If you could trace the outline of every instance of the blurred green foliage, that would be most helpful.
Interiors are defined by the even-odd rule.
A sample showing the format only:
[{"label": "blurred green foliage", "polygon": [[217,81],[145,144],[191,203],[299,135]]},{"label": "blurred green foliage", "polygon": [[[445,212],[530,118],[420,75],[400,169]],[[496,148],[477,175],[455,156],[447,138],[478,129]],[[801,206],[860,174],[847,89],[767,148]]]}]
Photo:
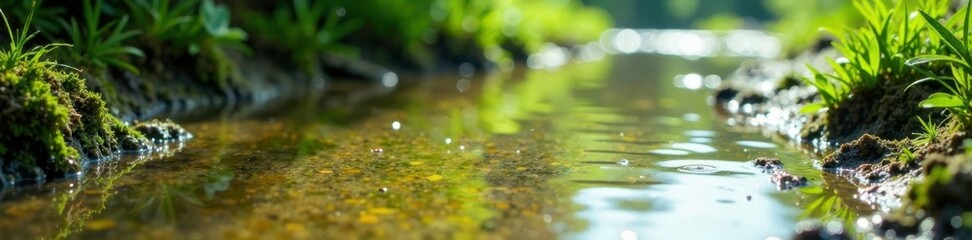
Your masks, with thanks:
[{"label": "blurred green foliage", "polygon": [[845,27],[858,27],[863,21],[863,17],[859,14],[850,1],[844,0],[793,1],[785,0],[767,0],[766,3],[768,7],[779,19],[769,24],[768,29],[779,34],[785,48],[784,52],[792,56],[814,45],[822,35],[821,28],[839,29]]},{"label": "blurred green foliage", "polygon": [[[308,5],[295,13],[291,8],[302,1],[278,4],[272,15],[259,12],[247,14],[249,18],[263,19],[259,21],[244,22],[259,36],[279,48],[289,52],[308,53],[355,53],[354,48],[364,45],[383,46],[380,53],[368,52],[372,54],[396,54],[421,66],[434,65],[437,55],[486,55],[492,61],[504,61],[512,58],[511,52],[521,53],[531,53],[539,50],[544,43],[577,44],[596,40],[602,31],[610,27],[612,23],[608,15],[602,10],[586,7],[576,1],[549,0],[527,1],[497,0],[423,0],[403,2],[399,1],[367,1],[339,0],[332,4],[318,3]],[[309,56],[295,56],[295,62],[310,62]],[[296,32],[293,26],[301,26]],[[360,44],[346,44],[353,41]]]},{"label": "blurred green foliage", "polygon": [[119,20],[101,24],[103,0],[96,0],[92,4],[92,0],[83,0],[83,16],[81,25],[74,17],[69,22],[61,19],[60,23],[68,35],[68,39],[73,46],[66,51],[67,57],[71,63],[80,66],[92,67],[101,71],[109,66],[118,68],[135,73],[140,72],[131,62],[130,57],[144,57],[144,53],[139,49],[128,45],[124,42],[142,33],[139,29],[127,29],[128,15],[124,15]]}]

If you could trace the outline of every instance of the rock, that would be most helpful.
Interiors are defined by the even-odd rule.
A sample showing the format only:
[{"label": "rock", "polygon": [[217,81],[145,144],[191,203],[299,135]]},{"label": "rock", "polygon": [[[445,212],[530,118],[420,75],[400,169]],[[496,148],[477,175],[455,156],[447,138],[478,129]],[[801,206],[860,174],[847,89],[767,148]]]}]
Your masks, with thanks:
[{"label": "rock", "polygon": [[801,177],[790,174],[784,171],[776,171],[771,177],[770,181],[776,185],[779,190],[788,190],[793,188],[807,185],[807,181],[808,181],[805,177]]},{"label": "rock", "polygon": [[777,158],[769,157],[759,157],[750,162],[755,166],[766,170],[782,169],[783,165],[781,161]]},{"label": "rock", "polygon": [[137,123],[134,128],[134,129],[142,134],[150,140],[158,142],[185,141],[193,136],[187,131],[179,125],[169,120],[162,121],[158,120],[150,120],[152,121]]},{"label": "rock", "polygon": [[134,136],[130,135],[126,135],[119,140],[121,145],[121,149],[124,151],[133,152],[141,152],[149,150],[153,145],[146,139],[138,138]]}]

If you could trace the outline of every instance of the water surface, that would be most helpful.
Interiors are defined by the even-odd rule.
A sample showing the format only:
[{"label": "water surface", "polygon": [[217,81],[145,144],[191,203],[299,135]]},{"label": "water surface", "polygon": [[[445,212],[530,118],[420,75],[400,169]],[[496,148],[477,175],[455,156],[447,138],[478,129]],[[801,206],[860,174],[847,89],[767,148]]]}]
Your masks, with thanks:
[{"label": "water surface", "polygon": [[[504,72],[464,79],[457,74],[406,85],[392,93],[364,95],[329,93],[323,97],[290,103],[256,114],[228,114],[184,125],[197,137],[187,142],[170,146],[169,151],[146,156],[127,157],[91,169],[83,178],[5,190],[0,197],[0,230],[6,238],[134,238],[138,239],[291,238],[395,238],[421,239],[498,237],[524,239],[572,238],[579,239],[762,239],[768,237],[790,237],[797,222],[805,218],[849,219],[869,209],[853,199],[853,191],[845,182],[811,168],[812,157],[756,131],[726,127],[705,103],[711,83],[730,74],[740,62],[732,59],[687,60],[675,57],[645,56],[619,56],[596,62],[565,65],[562,69]],[[780,190],[769,181],[769,175],[746,163],[757,157],[780,157],[789,172],[810,178],[812,186],[799,190]]]}]

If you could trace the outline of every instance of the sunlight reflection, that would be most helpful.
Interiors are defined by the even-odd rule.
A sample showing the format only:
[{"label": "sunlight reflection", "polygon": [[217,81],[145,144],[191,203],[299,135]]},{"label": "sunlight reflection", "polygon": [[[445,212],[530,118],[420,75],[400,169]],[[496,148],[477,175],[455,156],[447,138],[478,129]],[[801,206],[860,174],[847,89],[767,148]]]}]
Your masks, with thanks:
[{"label": "sunlight reflection", "polygon": [[779,55],[782,47],[779,39],[773,35],[759,31],[749,30],[714,31],[670,29],[608,29],[601,34],[600,43],[605,52],[612,54],[654,53],[659,54],[680,56],[690,59],[721,56],[736,57],[773,58]]}]

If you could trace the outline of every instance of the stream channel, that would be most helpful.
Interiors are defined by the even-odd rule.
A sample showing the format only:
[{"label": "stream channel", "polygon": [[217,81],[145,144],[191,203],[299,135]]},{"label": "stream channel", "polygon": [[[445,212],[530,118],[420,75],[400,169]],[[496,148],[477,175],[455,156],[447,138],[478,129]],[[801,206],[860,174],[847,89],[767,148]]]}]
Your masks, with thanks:
[{"label": "stream channel", "polygon": [[[439,76],[379,94],[359,96],[357,90],[331,93],[243,114],[222,112],[207,117],[180,121],[195,137],[187,142],[169,145],[168,150],[144,156],[125,156],[91,168],[83,177],[3,190],[0,196],[0,231],[5,239],[57,238],[133,239],[346,238],[466,239],[470,238],[567,239],[762,239],[769,237],[791,238],[799,222],[809,217],[853,221],[857,215],[874,211],[854,198],[855,189],[845,181],[813,168],[814,155],[756,130],[730,127],[705,103],[712,87],[739,67],[739,58],[707,58],[692,60],[674,56],[646,55],[615,55],[596,62],[569,64],[557,70],[520,70],[477,75],[464,79],[458,75]],[[809,178],[810,185],[799,189],[780,190],[763,171],[747,162],[757,157],[778,157],[790,173]]]}]

